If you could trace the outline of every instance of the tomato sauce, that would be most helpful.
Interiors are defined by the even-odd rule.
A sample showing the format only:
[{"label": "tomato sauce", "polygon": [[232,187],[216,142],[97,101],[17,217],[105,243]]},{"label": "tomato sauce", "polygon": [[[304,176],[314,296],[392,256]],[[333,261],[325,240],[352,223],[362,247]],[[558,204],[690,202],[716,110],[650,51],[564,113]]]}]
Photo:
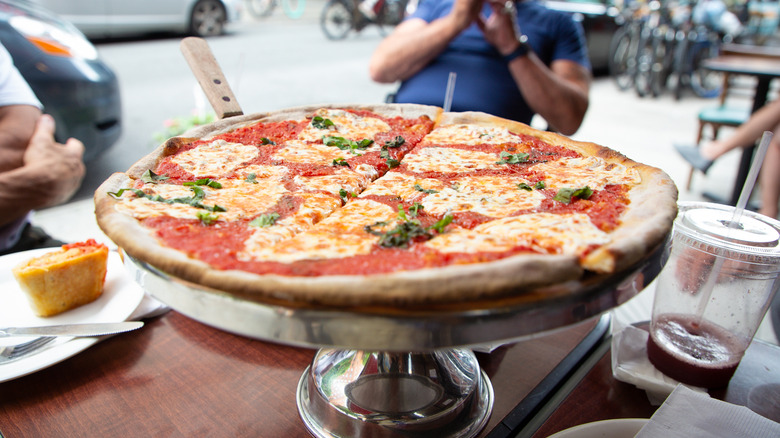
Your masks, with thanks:
[{"label": "tomato sauce", "polygon": [[[440,253],[422,244],[439,232],[431,227],[441,218],[430,215],[423,209],[413,210],[415,205],[396,196],[367,196],[363,198],[383,203],[397,211],[400,205],[407,219],[415,221],[429,235],[416,238],[399,247],[385,247],[375,244],[370,253],[331,260],[307,260],[290,263],[243,261],[237,258],[254,229],[249,224],[252,218],[229,223],[217,221],[207,225],[199,220],[162,217],[143,219],[144,226],[156,230],[157,236],[169,246],[221,269],[238,269],[259,274],[274,274],[290,276],[365,275],[444,266],[485,262],[534,251],[528,247],[516,247],[509,251],[472,253]],[[528,154],[526,161],[495,166],[464,173],[434,171],[419,173],[410,172],[403,163],[395,170],[420,178],[436,178],[449,187],[457,179],[467,176],[496,176],[521,177],[531,185],[545,180],[545,175],[532,169],[534,164],[566,157],[581,157],[578,153],[563,147],[551,145],[532,136],[519,135],[519,142],[496,145],[447,145],[451,147],[496,154]],[[231,142],[258,145],[258,156],[250,163],[283,165],[290,169],[290,175],[311,176],[331,175],[343,167],[336,164],[330,165],[273,161],[273,156],[284,142],[296,137],[309,121],[285,121],[248,126],[214,137]],[[433,121],[426,117],[410,120],[399,117],[382,117],[368,111],[349,110],[355,114],[380,118],[391,126],[391,132],[377,134],[373,139],[384,151],[359,152],[345,158],[350,168],[363,164],[372,165],[382,174],[391,168],[388,159],[401,161],[433,127]],[[604,232],[614,229],[628,203],[626,186],[612,185],[593,193],[588,199],[574,198],[567,204],[554,200],[555,190],[534,188],[546,197],[540,206],[532,211],[519,211],[514,214],[539,212],[562,213],[580,212],[588,215],[593,223]],[[304,202],[300,196],[286,195],[272,208],[262,214],[277,213],[280,220],[294,215]],[[475,212],[452,212],[452,225],[470,229],[494,219]],[[193,180],[193,176],[166,157],[154,172],[160,175],[166,175],[174,182]],[[182,146],[177,153],[191,149],[204,142],[197,141]],[[397,136],[404,137],[404,143],[397,145]],[[294,189],[295,185],[288,181],[287,188]]]}]

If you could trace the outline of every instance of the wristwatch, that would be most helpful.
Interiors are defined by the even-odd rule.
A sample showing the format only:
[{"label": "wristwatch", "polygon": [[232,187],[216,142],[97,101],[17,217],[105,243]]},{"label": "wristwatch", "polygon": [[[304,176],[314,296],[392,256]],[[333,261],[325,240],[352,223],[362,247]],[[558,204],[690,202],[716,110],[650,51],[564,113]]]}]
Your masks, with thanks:
[{"label": "wristwatch", "polygon": [[520,35],[518,38],[519,46],[509,54],[503,56],[504,60],[508,63],[515,59],[519,57],[526,56],[531,49],[530,45],[528,43],[528,37],[525,35]]}]

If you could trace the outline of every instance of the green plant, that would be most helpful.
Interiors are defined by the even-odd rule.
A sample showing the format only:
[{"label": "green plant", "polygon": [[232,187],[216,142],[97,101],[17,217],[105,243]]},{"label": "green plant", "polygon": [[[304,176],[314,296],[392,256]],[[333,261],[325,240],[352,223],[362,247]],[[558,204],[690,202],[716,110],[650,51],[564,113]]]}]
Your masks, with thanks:
[{"label": "green plant", "polygon": [[197,126],[204,125],[216,121],[216,115],[211,112],[206,113],[194,110],[193,111],[192,115],[188,116],[165,120],[164,124],[165,130],[154,134],[155,141],[159,143],[164,141],[172,137],[177,136]]}]

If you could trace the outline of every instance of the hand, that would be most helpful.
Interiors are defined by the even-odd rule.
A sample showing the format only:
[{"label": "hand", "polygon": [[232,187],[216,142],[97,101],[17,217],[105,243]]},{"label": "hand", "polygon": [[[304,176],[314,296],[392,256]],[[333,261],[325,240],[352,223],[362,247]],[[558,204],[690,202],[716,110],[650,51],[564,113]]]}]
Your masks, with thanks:
[{"label": "hand", "polygon": [[49,200],[46,206],[56,205],[69,199],[79,188],[85,172],[85,167],[82,161],[85,146],[78,140],[71,138],[64,145],[58,143],[54,140],[55,124],[54,119],[49,115],[44,114],[39,119],[23,158],[25,167],[29,166],[47,174],[46,180],[51,181],[47,188]]},{"label": "hand", "polygon": [[488,17],[478,16],[477,23],[484,35],[486,40],[495,47],[503,55],[507,55],[516,49],[519,45],[518,38],[518,28],[515,22],[514,8],[510,9],[506,8],[506,1],[500,0],[487,0],[492,9],[492,14]]},{"label": "hand", "polygon": [[479,20],[482,7],[485,0],[456,0],[450,13],[450,16],[454,21],[459,29],[462,30],[468,27],[471,23]]}]

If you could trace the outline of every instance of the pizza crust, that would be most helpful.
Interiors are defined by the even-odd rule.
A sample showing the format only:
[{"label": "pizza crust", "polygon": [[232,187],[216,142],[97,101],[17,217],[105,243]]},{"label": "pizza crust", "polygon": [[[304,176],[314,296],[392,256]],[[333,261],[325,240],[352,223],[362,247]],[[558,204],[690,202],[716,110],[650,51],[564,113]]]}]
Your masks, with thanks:
[{"label": "pizza crust", "polygon": [[676,211],[677,190],[668,175],[658,169],[637,163],[614,151],[592,143],[578,142],[554,133],[538,131],[526,125],[481,113],[442,113],[440,108],[417,105],[332,106],[371,111],[384,116],[418,117],[425,114],[439,126],[463,123],[505,128],[514,133],[534,136],[552,144],[562,145],[586,155],[597,156],[609,162],[619,163],[637,170],[643,181],[629,192],[631,202],[621,219],[621,225],[611,234],[612,242],[590,253],[582,262],[573,256],[524,254],[489,262],[375,275],[302,277],[290,277],[278,275],[258,275],[242,271],[218,270],[161,244],[151,231],[141,226],[135,219],[116,210],[118,200],[107,194],[129,186],[132,178],[137,178],[193,138],[206,139],[254,123],[302,119],[325,105],[301,107],[272,113],[239,116],[196,128],[179,137],[172,138],[132,166],[126,174],[114,174],[98,188],[95,194],[96,214],[99,226],[129,255],[177,278],[208,288],[237,294],[259,302],[271,302],[297,306],[367,307],[415,308],[457,303],[478,303],[531,293],[543,288],[581,280],[588,270],[608,275],[616,275],[642,261],[668,237]]}]

